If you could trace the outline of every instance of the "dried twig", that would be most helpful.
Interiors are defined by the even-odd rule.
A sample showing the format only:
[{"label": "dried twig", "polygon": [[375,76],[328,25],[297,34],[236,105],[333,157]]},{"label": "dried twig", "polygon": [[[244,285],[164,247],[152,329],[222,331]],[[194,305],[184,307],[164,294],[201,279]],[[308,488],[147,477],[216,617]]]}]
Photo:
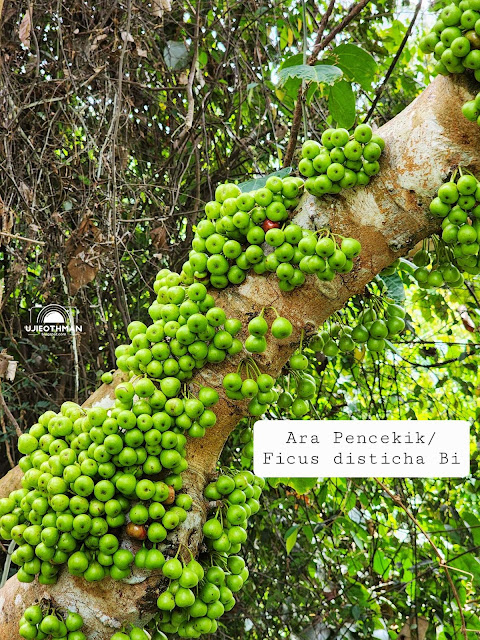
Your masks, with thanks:
[{"label": "dried twig", "polygon": [[198,53],[199,37],[200,15],[200,3],[197,1],[194,41],[195,42],[194,51],[187,84],[187,94],[188,106],[184,129],[184,135],[191,129],[193,124],[195,103],[193,93],[193,83],[195,78]]},{"label": "dried twig", "polygon": [[0,231],[0,235],[3,236],[13,239],[20,240],[25,242],[43,246],[46,244],[44,241],[36,240],[28,238],[15,234],[7,233],[9,232]]},{"label": "dried twig", "polygon": [[80,379],[79,366],[79,358],[76,333],[75,322],[73,315],[69,290],[61,263],[59,267],[60,274],[64,289],[64,291],[68,301],[68,305],[67,310],[70,323],[70,331],[72,339],[72,348],[74,363],[75,395],[75,402],[78,402],[79,392],[79,383]]},{"label": "dried twig", "polygon": [[0,423],[2,431],[5,437],[4,441],[5,445],[6,453],[9,464],[11,469],[15,467],[15,462],[12,456],[10,444],[5,422],[3,414],[0,417]]},{"label": "dried twig", "polygon": [[22,435],[22,431],[17,421],[13,415],[10,411],[7,405],[0,386],[0,405],[12,426],[14,426],[17,436]]},{"label": "dried twig", "polygon": [[126,305],[126,295],[122,277],[117,238],[117,182],[116,159],[116,145],[118,134],[122,102],[124,66],[124,62],[129,40],[128,36],[130,32],[132,11],[132,4],[131,0],[127,0],[127,18],[122,48],[119,61],[118,72],[117,92],[115,98],[115,106],[113,120],[114,124],[113,128],[111,152],[112,180],[112,196],[111,200],[112,212],[112,225],[114,244],[114,252],[117,274],[118,286],[121,292],[121,309],[126,323],[130,325],[130,316],[129,311]]}]

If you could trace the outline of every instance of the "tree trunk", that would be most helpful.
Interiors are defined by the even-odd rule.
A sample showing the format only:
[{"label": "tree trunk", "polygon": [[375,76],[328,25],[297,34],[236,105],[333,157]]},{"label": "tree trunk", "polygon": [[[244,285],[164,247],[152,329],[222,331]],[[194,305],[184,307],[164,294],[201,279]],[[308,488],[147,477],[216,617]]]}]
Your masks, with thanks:
[{"label": "tree trunk", "polygon": [[[256,357],[261,370],[277,375],[299,341],[302,330],[316,327],[344,305],[353,294],[359,293],[374,276],[438,227],[438,221],[428,216],[428,205],[436,190],[454,168],[460,165],[475,171],[480,169],[480,129],[462,116],[460,106],[475,93],[467,79],[439,77],[407,108],[379,131],[386,143],[380,174],[365,188],[354,189],[338,196],[319,200],[306,194],[302,200],[294,220],[306,229],[328,226],[335,232],[360,239],[362,252],[351,273],[336,277],[332,283],[319,282],[315,276],[309,276],[303,286],[288,294],[280,291],[274,274],[263,276],[252,275],[241,285],[216,293],[217,304],[225,309],[228,315],[241,319],[245,326],[251,316],[272,305],[292,322],[295,331],[287,341],[270,341],[266,353]],[[56,586],[46,588],[36,583],[20,584],[13,576],[0,592],[0,640],[17,638],[18,621],[27,605],[42,599],[62,608],[78,610],[84,617],[88,639],[105,640],[125,622],[144,623],[154,615],[156,598],[164,587],[161,575],[135,570],[129,584],[108,579],[98,583],[90,584],[63,571]],[[208,430],[204,438],[189,440],[187,447],[188,470],[184,475],[184,486],[194,498],[194,507],[181,529],[170,536],[164,553],[175,552],[179,542],[186,544],[197,554],[201,540],[201,527],[206,515],[206,505],[202,497],[203,488],[215,472],[216,463],[228,436],[246,411],[246,403],[229,401],[220,390],[223,374],[234,369],[237,364],[230,360],[223,364],[209,366],[197,374],[192,384],[201,383],[217,388],[221,397],[215,408],[218,419],[216,426]],[[104,385],[86,402],[111,407],[112,385]],[[20,474],[14,469],[0,483],[0,496],[7,495],[17,485]],[[275,314],[268,310],[267,317]]]}]

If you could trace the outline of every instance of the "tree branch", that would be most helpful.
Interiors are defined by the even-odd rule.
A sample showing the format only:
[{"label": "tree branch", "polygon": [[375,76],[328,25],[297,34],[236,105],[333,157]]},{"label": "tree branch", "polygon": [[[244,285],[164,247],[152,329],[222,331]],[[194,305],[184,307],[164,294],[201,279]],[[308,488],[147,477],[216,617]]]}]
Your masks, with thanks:
[{"label": "tree branch", "polygon": [[[224,308],[228,316],[240,318],[246,327],[252,313],[274,305],[280,315],[288,317],[295,330],[287,341],[270,341],[266,352],[256,358],[260,369],[276,376],[298,344],[302,331],[310,325],[319,326],[397,257],[405,254],[420,240],[438,229],[438,221],[428,214],[428,203],[453,167],[461,165],[475,171],[480,169],[480,130],[476,124],[457,116],[462,104],[474,94],[474,85],[469,88],[467,79],[438,77],[422,95],[393,120],[379,130],[386,143],[381,172],[367,187],[347,191],[340,196],[317,199],[307,194],[302,198],[295,221],[304,228],[331,228],[333,232],[358,238],[362,245],[362,253],[353,271],[328,283],[319,281],[315,276],[308,276],[305,284],[292,292],[281,293],[275,274],[267,276],[249,275],[243,284],[215,293],[216,303]],[[63,569],[57,585],[45,587],[37,583],[21,584],[13,576],[0,592],[0,640],[10,640],[17,636],[19,618],[25,608],[41,598],[62,609],[75,607],[85,619],[85,632],[91,640],[107,640],[122,623],[145,624],[157,610],[155,601],[164,584],[162,575],[135,570],[132,585],[108,579],[96,584],[87,583],[80,577],[72,577]],[[206,514],[206,503],[202,498],[204,485],[211,478],[226,439],[246,412],[246,403],[227,400],[222,387],[223,376],[237,367],[235,360],[204,368],[193,378],[192,385],[206,384],[219,389],[220,401],[216,406],[217,424],[202,438],[188,440],[187,447],[188,470],[184,473],[184,486],[194,499],[194,508],[183,525],[161,546],[164,554],[174,553],[180,543],[197,555],[202,538],[202,527]],[[88,405],[113,406],[113,385],[103,385],[88,401]],[[13,490],[21,475],[16,468],[6,476],[11,482],[0,482],[0,497]]]}]

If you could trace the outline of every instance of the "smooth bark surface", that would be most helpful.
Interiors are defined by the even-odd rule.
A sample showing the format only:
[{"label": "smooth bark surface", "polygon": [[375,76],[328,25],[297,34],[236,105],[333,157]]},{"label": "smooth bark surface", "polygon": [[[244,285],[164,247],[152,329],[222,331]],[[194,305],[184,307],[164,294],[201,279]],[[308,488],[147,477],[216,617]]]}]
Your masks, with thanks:
[{"label": "smooth bark surface", "polygon": [[[218,304],[231,316],[240,318],[245,326],[251,316],[272,305],[292,322],[295,333],[287,340],[281,342],[271,339],[266,353],[256,357],[260,369],[276,376],[298,344],[302,330],[310,331],[343,306],[352,295],[361,291],[374,276],[438,227],[438,222],[428,215],[428,205],[436,190],[457,165],[468,167],[474,172],[480,170],[480,129],[461,116],[461,105],[475,93],[465,78],[455,79],[439,77],[406,109],[379,131],[387,145],[381,161],[381,171],[366,188],[354,189],[338,196],[320,200],[308,195],[303,198],[295,219],[302,227],[319,229],[328,225],[334,232],[360,239],[362,252],[351,273],[336,277],[332,283],[319,282],[315,276],[309,276],[305,285],[291,293],[281,293],[275,276],[249,276],[241,286],[214,293]],[[13,577],[0,592],[0,640],[11,640],[18,637],[18,621],[26,607],[39,600],[50,601],[61,608],[79,610],[86,622],[85,632],[91,640],[105,640],[126,621],[144,624],[156,611],[155,601],[164,584],[160,575],[136,571],[129,584],[111,580],[90,584],[63,571],[57,585],[46,588],[36,583],[21,584]],[[189,469],[184,475],[184,487],[194,498],[194,507],[180,530],[172,535],[163,552],[175,552],[180,541],[197,554],[201,541],[201,527],[206,515],[206,505],[202,498],[203,487],[212,475],[226,439],[246,411],[246,404],[228,400],[221,392],[222,376],[236,367],[236,360],[229,359],[226,363],[206,367],[195,378],[192,384],[206,384],[220,389],[221,399],[215,409],[218,419],[216,426],[208,430],[204,438],[189,441],[187,448]],[[112,406],[112,385],[104,385],[88,400],[88,405]],[[20,474],[14,469],[0,483],[0,496],[6,495],[18,485]],[[274,311],[268,311],[267,318],[273,319]]]}]

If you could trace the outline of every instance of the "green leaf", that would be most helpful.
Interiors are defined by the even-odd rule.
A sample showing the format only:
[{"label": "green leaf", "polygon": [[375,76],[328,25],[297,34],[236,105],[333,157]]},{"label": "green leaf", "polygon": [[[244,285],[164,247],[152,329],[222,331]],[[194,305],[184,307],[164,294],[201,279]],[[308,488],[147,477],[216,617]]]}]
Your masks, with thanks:
[{"label": "green leaf", "polygon": [[373,560],[373,570],[380,575],[384,577],[384,579],[388,579],[389,574],[390,570],[390,563],[383,552],[379,550],[376,550]]},{"label": "green leaf", "polygon": [[325,83],[326,84],[332,85],[342,77],[342,71],[338,67],[331,65],[318,65],[314,66],[301,64],[282,68],[278,73],[279,84],[283,84],[290,78],[298,78],[307,82]]},{"label": "green leaf", "polygon": [[280,483],[285,479],[283,478],[267,478],[267,481],[269,485],[275,489],[277,488]]},{"label": "green leaf", "polygon": [[377,70],[377,64],[373,57],[365,50],[353,44],[341,44],[333,50],[333,52],[327,58],[329,62],[332,62],[342,70],[346,79],[358,83],[361,87],[367,91],[371,89],[372,82]]},{"label": "green leaf", "polygon": [[208,61],[208,56],[206,51],[202,50],[200,50],[198,54],[198,58],[199,68],[201,69],[205,67]]},{"label": "green leaf", "polygon": [[355,620],[359,620],[361,616],[362,612],[362,610],[358,605],[354,605],[351,610],[352,615],[354,619]]},{"label": "green leaf", "polygon": [[289,555],[296,542],[298,535],[300,529],[298,525],[294,525],[286,532],[285,537],[287,555]]},{"label": "green leaf", "polygon": [[330,87],[328,101],[328,108],[333,119],[339,127],[343,127],[347,129],[351,128],[354,123],[356,115],[356,102],[351,83],[343,80]]},{"label": "green leaf", "polygon": [[299,494],[304,494],[310,491],[317,484],[318,478],[282,478],[277,477],[273,478],[267,478],[268,483],[274,488],[278,486],[279,484],[283,484],[292,488]]},{"label": "green leaf", "polygon": [[386,276],[381,276],[380,279],[384,284],[387,290],[387,295],[391,298],[398,303],[402,303],[405,299],[405,293],[404,286],[403,282],[398,274],[394,272],[394,274]]},{"label": "green leaf", "polygon": [[293,488],[296,492],[300,494],[304,494],[308,492],[316,485],[318,478],[289,478],[287,484]]},{"label": "green leaf", "polygon": [[287,167],[262,177],[253,179],[242,183],[238,184],[238,186],[241,192],[248,192],[259,189],[265,186],[268,178],[272,176],[275,176],[283,178],[290,174],[292,170],[292,167]]},{"label": "green leaf", "polygon": [[303,55],[304,54],[300,53],[294,55],[287,58],[282,62],[280,66],[280,70],[290,67],[295,66],[301,65],[303,62]]},{"label": "green leaf", "polygon": [[173,41],[169,40],[163,50],[163,56],[167,67],[172,71],[177,71],[183,69],[187,66],[189,55],[188,51],[184,43],[180,41]]},{"label": "green leaf", "polygon": [[399,260],[402,265],[402,270],[405,271],[410,274],[414,272],[417,268],[417,267],[414,263],[403,257],[400,257]]},{"label": "green leaf", "polygon": [[[296,100],[299,88],[301,84],[301,80],[295,77],[290,77],[283,85],[281,91],[286,93],[290,97],[292,101]],[[303,54],[299,53],[301,54],[296,54],[284,60],[280,66],[280,70],[299,65],[303,64]]]}]

